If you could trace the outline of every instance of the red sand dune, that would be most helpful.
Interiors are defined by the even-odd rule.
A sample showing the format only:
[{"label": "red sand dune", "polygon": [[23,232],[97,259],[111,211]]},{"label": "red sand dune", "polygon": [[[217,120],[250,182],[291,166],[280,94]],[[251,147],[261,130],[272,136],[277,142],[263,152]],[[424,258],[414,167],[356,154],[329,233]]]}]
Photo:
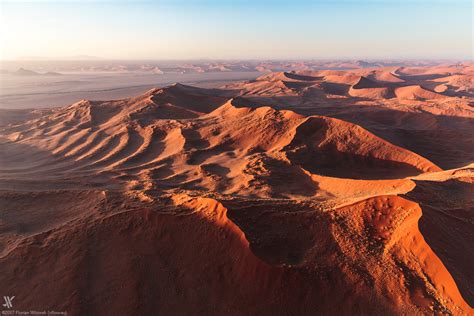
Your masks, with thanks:
[{"label": "red sand dune", "polygon": [[[270,73],[252,81],[229,85],[230,90],[197,88],[178,84],[153,90],[134,98],[110,101],[81,101],[66,107],[38,113],[10,113],[0,124],[0,282],[3,292],[15,294],[15,309],[64,310],[72,315],[127,314],[204,314],[208,315],[275,314],[472,314],[472,205],[474,146],[471,86],[460,95],[452,94],[456,82],[473,83],[470,79],[454,77],[447,68],[462,72],[467,67],[447,66],[443,68],[359,69]],[[451,86],[438,93],[426,88],[441,84]]]},{"label": "red sand dune", "polygon": [[405,82],[405,81],[396,76],[393,72],[389,71],[375,71],[369,76],[372,78],[377,81],[385,82],[390,83],[401,83]]},{"label": "red sand dune", "polygon": [[422,87],[418,85],[413,85],[415,86],[410,86],[402,87],[395,89],[395,94],[398,98],[402,99],[419,100],[430,100],[444,98],[446,97],[435,92],[427,90]]}]

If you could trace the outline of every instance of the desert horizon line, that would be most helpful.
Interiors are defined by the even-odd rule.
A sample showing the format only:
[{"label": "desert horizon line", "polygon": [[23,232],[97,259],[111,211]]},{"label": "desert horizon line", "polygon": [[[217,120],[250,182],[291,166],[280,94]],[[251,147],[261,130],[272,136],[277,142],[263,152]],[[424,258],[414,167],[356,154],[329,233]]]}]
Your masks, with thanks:
[{"label": "desert horizon line", "polygon": [[116,58],[98,57],[90,56],[89,58],[57,57],[52,58],[46,57],[38,57],[31,58],[10,58],[4,59],[0,58],[0,62],[11,62],[34,61],[135,61],[139,62],[146,61],[221,61],[298,61],[464,61],[473,61],[473,57],[418,57],[420,58],[414,57],[306,57],[284,58],[271,58],[273,57],[266,58],[262,57],[248,58],[218,58],[208,57],[186,58]]}]

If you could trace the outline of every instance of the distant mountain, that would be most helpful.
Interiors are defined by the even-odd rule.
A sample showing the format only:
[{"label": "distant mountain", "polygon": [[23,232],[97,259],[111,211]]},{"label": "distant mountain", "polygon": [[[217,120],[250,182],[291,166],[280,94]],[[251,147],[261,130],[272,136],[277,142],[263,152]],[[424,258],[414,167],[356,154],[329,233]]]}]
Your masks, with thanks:
[{"label": "distant mountain", "polygon": [[[59,76],[63,74],[56,72],[51,72],[41,73],[31,70],[23,68],[19,68],[17,71],[12,73],[12,74],[20,76]],[[6,73],[9,71],[5,71]]]},{"label": "distant mountain", "polygon": [[68,60],[76,61],[83,60],[81,61],[96,60],[103,60],[103,58],[101,57],[85,55],[75,55],[71,56],[64,56],[54,57],[34,56],[23,56],[18,58],[19,60],[38,61],[49,61]]},{"label": "distant mountain", "polygon": [[40,73],[30,70],[22,68],[20,68],[14,73],[15,75],[26,76],[35,76],[40,75]]},{"label": "distant mountain", "polygon": [[56,72],[47,72],[42,75],[51,76],[59,76],[63,75],[63,74]]}]

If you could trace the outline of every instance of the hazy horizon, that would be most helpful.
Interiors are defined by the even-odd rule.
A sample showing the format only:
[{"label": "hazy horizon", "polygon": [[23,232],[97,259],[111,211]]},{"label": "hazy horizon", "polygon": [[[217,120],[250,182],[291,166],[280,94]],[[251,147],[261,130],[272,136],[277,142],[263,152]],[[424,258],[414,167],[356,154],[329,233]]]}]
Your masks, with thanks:
[{"label": "hazy horizon", "polygon": [[366,58],[362,57],[356,58],[297,58],[244,58],[192,58],[170,59],[162,58],[158,59],[148,58],[139,59],[109,58],[96,57],[87,59],[63,56],[55,57],[28,56],[26,57],[20,57],[13,59],[2,59],[1,62],[52,62],[56,61],[61,62],[263,62],[267,61],[284,62],[293,62],[304,61],[308,62],[315,61],[327,62],[334,61],[365,61],[369,62],[386,61],[401,62],[408,61],[445,61],[449,62],[464,61],[470,61],[473,59],[469,57],[463,58],[447,58],[394,58]]},{"label": "hazy horizon", "polygon": [[1,60],[72,60],[75,55],[96,60],[299,60],[362,59],[375,60],[388,59],[463,60],[472,59],[472,3],[464,0],[450,1],[313,1],[298,0],[291,3],[280,1],[242,1],[185,0],[179,1],[136,2],[128,1],[87,1],[82,3],[75,1],[4,1],[0,3]]}]

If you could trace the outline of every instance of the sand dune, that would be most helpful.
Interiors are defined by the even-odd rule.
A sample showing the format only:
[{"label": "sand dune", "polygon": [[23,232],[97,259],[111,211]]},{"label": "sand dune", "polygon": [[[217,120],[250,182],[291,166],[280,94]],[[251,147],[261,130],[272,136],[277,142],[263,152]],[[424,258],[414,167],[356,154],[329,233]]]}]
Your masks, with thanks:
[{"label": "sand dune", "polygon": [[396,94],[397,98],[403,99],[418,100],[430,100],[444,98],[446,97],[442,95],[432,91],[430,91],[418,85],[413,85],[415,86],[409,86],[397,88],[395,91],[395,96]]},{"label": "sand dune", "polygon": [[[261,171],[251,166],[255,157],[265,166],[265,161],[278,164],[297,166],[304,173],[326,175],[347,178],[393,178],[440,170],[437,166],[422,157],[386,142],[360,127],[340,120],[321,117],[305,117],[290,111],[278,111],[268,107],[249,107],[245,99],[232,99],[208,114],[193,112],[174,104],[162,107],[154,101],[163,95],[163,90],[151,91],[140,97],[122,101],[103,102],[82,101],[47,116],[5,129],[6,137],[20,144],[53,153],[52,161],[61,160],[66,169],[61,174],[69,172],[68,164],[76,171],[78,178],[102,170],[118,170],[126,172],[144,167],[152,168],[165,162],[171,173],[180,172],[181,181],[175,182],[175,187],[185,184],[190,187],[209,186],[217,181],[223,192],[234,193],[255,177],[262,177]],[[230,170],[226,176],[214,175],[212,168],[203,174],[203,166],[215,164]],[[41,164],[34,170],[42,174]],[[271,186],[284,184],[276,182],[267,189],[272,191]],[[154,107],[153,112],[147,111],[150,105]],[[299,182],[297,177],[288,181]],[[200,118],[196,121],[188,120],[196,117]],[[139,180],[140,175],[132,171]],[[48,171],[50,163],[45,162]]]},{"label": "sand dune", "polygon": [[379,81],[387,83],[402,83],[405,81],[398,77],[391,71],[375,71],[369,76],[372,78],[377,81]]},{"label": "sand dune", "polygon": [[[224,89],[206,89],[178,84],[152,89],[137,97],[110,101],[82,100],[68,106],[40,112],[17,112],[7,115],[0,125],[0,283],[6,293],[19,293],[27,287],[29,293],[18,300],[17,308],[41,309],[44,304],[74,314],[335,314],[442,314],[467,315],[473,313],[471,238],[474,146],[472,98],[463,86],[473,82],[452,72],[466,70],[461,67],[428,68],[374,68],[360,64],[361,69],[270,73],[248,82],[233,83]],[[449,86],[446,90],[426,88],[442,84]],[[457,89],[468,95],[447,94]]]}]

